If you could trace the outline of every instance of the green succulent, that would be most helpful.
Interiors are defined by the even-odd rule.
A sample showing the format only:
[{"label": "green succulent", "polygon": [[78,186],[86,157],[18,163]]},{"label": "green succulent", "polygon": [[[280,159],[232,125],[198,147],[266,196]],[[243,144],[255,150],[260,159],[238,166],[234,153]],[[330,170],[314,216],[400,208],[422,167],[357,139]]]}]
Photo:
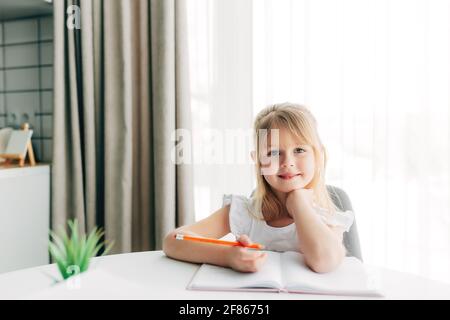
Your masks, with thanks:
[{"label": "green succulent", "polygon": [[[57,232],[50,231],[49,251],[54,263],[55,261],[64,280],[70,277],[83,272],[87,270],[89,266],[90,258],[96,256],[101,249],[106,244],[100,240],[104,234],[104,230],[95,227],[86,238],[86,234],[80,234],[78,230],[78,223],[77,219],[68,221],[70,235],[62,228]],[[111,250],[113,243],[110,243],[105,249],[102,255],[106,254]]]}]

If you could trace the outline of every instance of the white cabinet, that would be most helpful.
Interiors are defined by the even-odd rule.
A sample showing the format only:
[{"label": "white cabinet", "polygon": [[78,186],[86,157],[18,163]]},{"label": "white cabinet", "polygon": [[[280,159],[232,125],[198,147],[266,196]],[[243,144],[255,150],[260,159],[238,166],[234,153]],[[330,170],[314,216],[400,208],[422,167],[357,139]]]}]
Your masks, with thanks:
[{"label": "white cabinet", "polygon": [[48,244],[48,236],[50,221],[50,165],[39,165],[34,167],[14,168],[0,168],[0,273],[49,263]]}]

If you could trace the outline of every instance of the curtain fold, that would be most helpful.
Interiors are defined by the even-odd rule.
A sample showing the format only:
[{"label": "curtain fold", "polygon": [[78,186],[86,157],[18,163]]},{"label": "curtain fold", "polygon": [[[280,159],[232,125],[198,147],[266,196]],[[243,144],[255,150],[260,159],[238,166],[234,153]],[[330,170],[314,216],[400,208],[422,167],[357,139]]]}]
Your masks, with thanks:
[{"label": "curtain fold", "polygon": [[[189,90],[187,73],[187,44],[182,40],[186,38],[185,19],[185,0],[180,1],[151,1],[150,13],[151,37],[151,65],[152,119],[154,126],[153,134],[154,142],[154,173],[155,214],[153,218],[155,223],[155,243],[157,248],[162,248],[162,237],[174,227],[174,221],[178,225],[194,221],[193,206],[193,188],[191,168],[184,165],[174,166],[170,156],[174,146],[171,136],[176,127],[190,129],[190,119],[185,115],[190,113],[190,104],[188,96]],[[185,212],[181,215],[177,215],[176,212]],[[165,211],[164,215],[158,214]],[[172,35],[167,37],[161,35]],[[172,201],[177,198],[177,202]]]},{"label": "curtain fold", "polygon": [[[192,132],[192,124],[190,100],[191,98],[191,90],[189,78],[189,71],[188,38],[187,5],[185,0],[175,1],[175,42],[176,46],[175,55],[175,71],[176,123],[176,128],[183,128]],[[184,225],[195,221],[194,210],[194,173],[191,165],[182,163],[176,166],[176,176],[177,188],[176,190],[177,204],[176,212],[186,212],[181,215],[176,215],[176,221],[178,225]]]},{"label": "curtain fold", "polygon": [[[182,1],[113,0],[54,1],[55,41],[54,155],[52,181],[52,228],[66,223],[68,218],[78,218],[84,231],[90,230],[96,225],[104,227],[106,240],[114,240],[114,253],[146,250],[161,249],[163,237],[169,231],[182,223],[193,222],[192,169],[188,166],[177,168],[171,157],[175,143],[170,137],[176,128],[190,128],[189,82],[187,74],[184,27],[185,15]],[[66,28],[66,9],[72,4],[80,6],[81,16],[81,30]]]},{"label": "curtain fold", "polygon": [[[133,114],[133,121],[136,125],[133,126],[133,135],[135,138],[132,151],[133,157],[133,190],[147,190],[147,193],[139,192],[133,193],[132,206],[133,204],[133,214],[132,221],[134,250],[148,250],[155,247],[154,237],[149,237],[150,230],[154,231],[154,220],[150,219],[150,215],[139,215],[138,211],[145,211],[150,212],[150,208],[154,208],[154,191],[152,181],[153,158],[151,155],[152,144],[146,142],[152,141],[150,118],[150,63],[148,51],[149,45],[149,7],[148,2],[144,1],[140,2],[136,1],[132,3],[131,9],[132,15],[140,17],[132,23],[132,41],[136,43],[136,50],[131,51],[132,72],[133,78],[132,84],[137,84],[132,87],[133,107],[135,111]],[[143,52],[148,52],[145,54],[140,54]]]}]

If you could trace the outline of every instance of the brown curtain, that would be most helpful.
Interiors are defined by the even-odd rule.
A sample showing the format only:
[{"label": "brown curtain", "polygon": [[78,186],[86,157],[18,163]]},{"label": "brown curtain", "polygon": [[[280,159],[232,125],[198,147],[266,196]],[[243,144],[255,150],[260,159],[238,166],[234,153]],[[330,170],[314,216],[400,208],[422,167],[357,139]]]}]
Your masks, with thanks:
[{"label": "brown curtain", "polygon": [[[86,232],[96,225],[105,228],[107,240],[115,240],[114,253],[161,249],[163,236],[175,227],[194,221],[192,167],[187,165],[175,165],[171,158],[175,142],[170,138],[177,127],[191,130],[185,0],[81,0],[77,1],[54,1],[55,58],[54,111],[54,141],[52,183],[52,228],[66,223],[67,219],[77,218]],[[66,27],[67,11],[69,5],[78,5],[81,15],[81,29],[70,29]]]}]

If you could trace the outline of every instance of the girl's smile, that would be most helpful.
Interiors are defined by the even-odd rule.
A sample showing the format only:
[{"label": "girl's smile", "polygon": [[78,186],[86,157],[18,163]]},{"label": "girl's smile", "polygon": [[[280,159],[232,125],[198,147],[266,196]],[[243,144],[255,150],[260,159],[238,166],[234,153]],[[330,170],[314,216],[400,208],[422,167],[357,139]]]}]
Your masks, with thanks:
[{"label": "girl's smile", "polygon": [[293,174],[291,173],[288,173],[284,174],[278,175],[278,177],[284,180],[291,180],[297,177],[302,175],[302,173]]}]

